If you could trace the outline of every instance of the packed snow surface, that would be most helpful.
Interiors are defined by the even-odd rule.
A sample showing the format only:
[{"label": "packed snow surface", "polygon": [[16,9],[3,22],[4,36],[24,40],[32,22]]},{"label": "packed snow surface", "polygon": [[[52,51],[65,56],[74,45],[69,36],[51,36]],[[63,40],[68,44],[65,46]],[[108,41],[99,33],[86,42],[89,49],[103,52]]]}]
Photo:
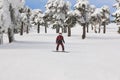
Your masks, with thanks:
[{"label": "packed snow surface", "polygon": [[47,34],[44,33],[44,28],[41,29],[41,33],[39,34],[34,30],[32,28],[30,34],[23,34],[25,35],[21,36],[18,34],[15,35],[15,42],[8,44],[7,36],[5,34],[4,37],[4,44],[0,46],[0,80],[120,80],[120,34],[117,33],[118,28],[116,24],[111,24],[107,26],[107,32],[106,34],[100,33],[95,34],[94,31],[90,30],[90,31],[87,35],[86,39],[84,40],[81,39],[82,31],[82,27],[77,25],[76,26],[78,27],[73,28],[72,31],[72,36],[67,38],[67,34],[63,34],[66,43],[65,44],[65,50],[69,52],[70,53],[56,52],[51,52],[56,49],[55,48],[56,46],[55,41],[57,35],[59,35],[55,33],[55,30],[49,29]]}]

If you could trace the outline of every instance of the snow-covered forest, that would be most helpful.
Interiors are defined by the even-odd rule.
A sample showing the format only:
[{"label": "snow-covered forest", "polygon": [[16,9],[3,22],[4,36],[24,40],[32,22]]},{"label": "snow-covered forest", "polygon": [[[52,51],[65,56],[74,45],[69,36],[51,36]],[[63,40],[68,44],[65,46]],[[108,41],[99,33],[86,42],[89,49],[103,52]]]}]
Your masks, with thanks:
[{"label": "snow-covered forest", "polygon": [[91,3],[87,0],[77,0],[76,4],[74,6],[74,10],[71,9],[71,4],[69,1],[61,0],[48,0],[48,1],[45,6],[46,9],[44,13],[41,9],[32,9],[25,5],[25,1],[23,0],[15,0],[17,1],[11,0],[1,0],[0,5],[0,27],[0,44],[3,44],[3,34],[8,34],[9,43],[13,42],[15,39],[14,35],[20,33],[18,34],[22,35],[26,32],[27,34],[32,28],[37,26],[37,33],[40,33],[41,26],[45,28],[45,33],[47,33],[47,29],[50,28],[55,29],[56,31],[56,33],[62,32],[63,33],[67,33],[69,38],[72,34],[72,33],[71,29],[75,27],[76,24],[79,24],[80,27],[82,27],[82,34],[80,34],[83,40],[84,39],[85,39],[87,35],[86,34],[87,32],[88,34],[90,29],[94,30],[95,33],[100,33],[101,31],[101,29],[104,34],[106,33],[106,25],[110,24],[111,23],[110,16],[112,14],[115,18],[115,20],[113,20],[116,24],[119,24],[120,20],[119,19],[119,6],[120,2],[119,0],[115,0],[117,1],[117,3],[113,5],[116,9],[116,10],[113,14],[111,13],[109,7],[106,5],[104,5],[99,8],[98,8],[93,4],[89,4]]},{"label": "snow-covered forest", "polygon": [[[40,9],[33,9],[25,5],[26,0],[0,0],[0,80],[120,80],[120,50],[119,52],[120,44],[120,0],[116,0],[116,3],[112,5],[115,10],[112,14],[108,5],[104,5],[100,7],[97,7],[88,0],[75,0],[77,4],[73,5],[69,0],[48,0],[45,6],[45,12]],[[62,52],[60,46],[60,52],[54,52],[56,49],[56,38],[60,32],[63,34],[65,42],[64,44],[66,52]],[[75,6],[73,10],[71,6]]]}]

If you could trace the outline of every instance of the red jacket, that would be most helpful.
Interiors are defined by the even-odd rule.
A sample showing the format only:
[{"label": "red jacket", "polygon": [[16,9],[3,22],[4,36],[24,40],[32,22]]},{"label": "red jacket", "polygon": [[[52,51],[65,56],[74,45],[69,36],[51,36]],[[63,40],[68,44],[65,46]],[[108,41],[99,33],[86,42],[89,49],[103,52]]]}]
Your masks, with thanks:
[{"label": "red jacket", "polygon": [[64,42],[65,44],[64,37],[62,35],[58,35],[56,39],[56,43],[58,44],[62,44]]}]

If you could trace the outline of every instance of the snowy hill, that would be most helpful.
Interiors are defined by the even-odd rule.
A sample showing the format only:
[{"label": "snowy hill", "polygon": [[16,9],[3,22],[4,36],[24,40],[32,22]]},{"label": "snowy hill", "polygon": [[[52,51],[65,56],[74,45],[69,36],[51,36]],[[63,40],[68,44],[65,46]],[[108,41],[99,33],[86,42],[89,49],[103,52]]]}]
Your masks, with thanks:
[{"label": "snowy hill", "polygon": [[111,24],[107,26],[107,33],[105,34],[101,33],[99,34],[95,34],[94,31],[90,31],[90,33],[87,33],[87,37],[85,40],[81,40],[82,28],[78,26],[72,29],[72,37],[67,37],[67,34],[63,34],[65,38],[65,50],[70,52],[69,53],[65,53],[61,52],[57,53],[51,51],[55,50],[56,45],[55,43],[55,39],[58,34],[55,34],[55,31],[50,29],[48,30],[48,34],[45,34],[41,29],[41,34],[36,34],[38,33],[32,30],[31,30],[30,34],[25,34],[22,36],[18,35],[15,35],[15,39],[16,41],[10,44],[8,44],[7,37],[4,37],[6,40],[3,45],[0,46],[0,80],[120,80],[120,54],[119,50],[120,46],[120,36],[117,32],[118,28],[115,24]]}]

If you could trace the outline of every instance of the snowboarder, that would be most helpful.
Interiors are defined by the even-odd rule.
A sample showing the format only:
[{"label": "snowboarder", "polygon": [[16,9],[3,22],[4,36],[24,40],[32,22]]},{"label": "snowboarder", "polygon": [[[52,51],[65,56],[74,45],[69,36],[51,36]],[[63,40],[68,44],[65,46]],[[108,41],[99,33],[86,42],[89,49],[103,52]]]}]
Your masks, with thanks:
[{"label": "snowboarder", "polygon": [[59,47],[60,44],[62,47],[62,51],[64,51],[64,44],[62,43],[65,43],[64,38],[62,35],[62,33],[59,33],[59,34],[56,39],[56,45],[57,43],[56,51],[58,51]]}]

